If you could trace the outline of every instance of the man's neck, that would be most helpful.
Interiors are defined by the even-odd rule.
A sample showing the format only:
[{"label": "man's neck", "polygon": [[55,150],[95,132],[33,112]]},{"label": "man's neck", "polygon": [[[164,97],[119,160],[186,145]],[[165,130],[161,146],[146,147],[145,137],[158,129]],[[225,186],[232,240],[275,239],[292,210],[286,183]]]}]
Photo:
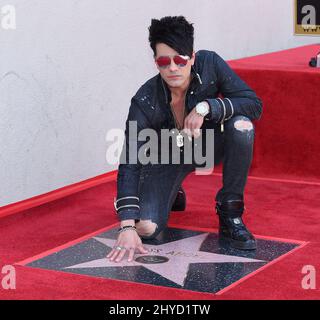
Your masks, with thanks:
[{"label": "man's neck", "polygon": [[187,91],[191,81],[191,74],[188,79],[182,86],[178,87],[170,87],[169,85],[169,89],[171,93],[172,99],[178,100],[184,97],[186,92]]}]

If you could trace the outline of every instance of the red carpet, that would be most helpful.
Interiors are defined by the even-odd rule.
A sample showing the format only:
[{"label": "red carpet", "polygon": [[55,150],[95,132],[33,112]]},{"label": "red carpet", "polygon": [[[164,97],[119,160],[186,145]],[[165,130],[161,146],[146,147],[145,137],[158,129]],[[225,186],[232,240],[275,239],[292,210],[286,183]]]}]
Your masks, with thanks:
[{"label": "red carpet", "polygon": [[[318,86],[320,75],[320,70],[310,70],[302,65],[302,53],[306,63],[319,47],[307,46],[295,50],[233,61],[232,66],[257,92],[264,102],[264,112],[263,117],[256,127],[255,158],[246,191],[246,204],[247,212],[244,218],[251,231],[256,235],[305,241],[309,244],[245,279],[245,280],[220,295],[201,293],[158,286],[156,291],[153,286],[109,279],[101,279],[80,275],[16,266],[17,277],[15,290],[5,290],[0,287],[0,299],[149,299],[152,291],[152,299],[320,299],[319,290],[306,290],[301,287],[303,265],[312,265],[320,270],[320,234],[319,230],[320,178],[318,162],[319,150],[319,129],[316,124],[320,117],[317,108],[320,100]],[[37,207],[4,217],[0,219],[0,268],[7,264],[13,264],[81,237],[117,222],[113,207],[113,198],[116,192],[115,181],[111,181]],[[190,175],[184,182],[188,202],[186,213],[172,213],[169,224],[198,228],[217,228],[218,222],[214,210],[214,196],[221,183],[221,178],[219,174],[208,176],[198,176]],[[292,67],[297,60],[297,68]]]},{"label": "red carpet", "polygon": [[231,61],[230,65],[257,93],[263,99],[264,107],[262,118],[257,124],[254,162],[253,167],[255,174],[260,175],[282,177],[295,176],[310,180],[319,179],[320,175],[319,161],[320,147],[319,139],[320,135],[320,127],[316,124],[320,123],[320,114],[318,110],[320,103],[320,92],[319,88],[320,78],[320,68],[312,68],[308,66],[310,58],[320,51],[320,45],[312,45],[303,47]]}]

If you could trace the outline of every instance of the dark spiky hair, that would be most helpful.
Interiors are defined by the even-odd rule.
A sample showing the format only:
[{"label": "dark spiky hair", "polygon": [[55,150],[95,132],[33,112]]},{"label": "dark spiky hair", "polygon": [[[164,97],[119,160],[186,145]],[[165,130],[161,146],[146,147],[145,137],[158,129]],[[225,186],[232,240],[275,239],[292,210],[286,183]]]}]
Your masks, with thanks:
[{"label": "dark spiky hair", "polygon": [[185,55],[192,56],[194,39],[194,31],[193,24],[189,23],[183,16],[167,16],[160,19],[161,20],[153,19],[151,20],[151,24],[149,28],[149,39],[150,45],[156,57],[156,43],[164,43],[175,50],[180,54]]}]

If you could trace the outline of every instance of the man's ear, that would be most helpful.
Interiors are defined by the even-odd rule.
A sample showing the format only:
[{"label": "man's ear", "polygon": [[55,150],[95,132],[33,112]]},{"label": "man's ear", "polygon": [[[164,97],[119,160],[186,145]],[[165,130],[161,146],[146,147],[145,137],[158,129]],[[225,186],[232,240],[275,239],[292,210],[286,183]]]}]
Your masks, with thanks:
[{"label": "man's ear", "polygon": [[194,65],[195,61],[195,53],[193,50],[191,59],[192,61],[192,65]]},{"label": "man's ear", "polygon": [[160,69],[158,65],[154,59],[154,62],[156,69],[160,71]]}]

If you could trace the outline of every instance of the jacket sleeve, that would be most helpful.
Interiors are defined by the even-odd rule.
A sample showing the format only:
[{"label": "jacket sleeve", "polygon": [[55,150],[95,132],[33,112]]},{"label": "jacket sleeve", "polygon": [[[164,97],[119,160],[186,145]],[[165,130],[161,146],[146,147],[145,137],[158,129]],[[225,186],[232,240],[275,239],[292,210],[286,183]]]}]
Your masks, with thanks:
[{"label": "jacket sleeve", "polygon": [[252,120],[257,120],[261,117],[262,111],[262,101],[250,87],[240,78],[218,54],[214,53],[214,69],[216,73],[218,89],[223,98],[206,99],[210,106],[210,111],[208,119],[216,122],[217,123],[222,123],[227,120],[236,115],[242,115],[247,117]]},{"label": "jacket sleeve", "polygon": [[143,141],[138,141],[138,135],[141,130],[149,126],[148,120],[138,104],[136,97],[132,98],[128,116],[126,121],[125,138],[120,158],[120,163],[118,168],[117,183],[117,198],[114,204],[117,216],[120,221],[130,219],[139,219],[140,215],[139,196],[138,191],[141,167],[138,157],[138,152],[140,148],[145,142]]}]

